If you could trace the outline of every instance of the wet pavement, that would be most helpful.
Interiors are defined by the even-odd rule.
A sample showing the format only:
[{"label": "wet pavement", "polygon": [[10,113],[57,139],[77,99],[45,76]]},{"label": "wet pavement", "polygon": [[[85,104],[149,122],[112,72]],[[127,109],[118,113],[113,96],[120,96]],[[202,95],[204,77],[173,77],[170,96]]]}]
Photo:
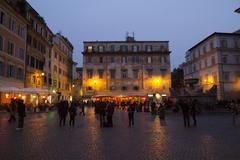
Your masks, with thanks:
[{"label": "wet pavement", "polygon": [[240,118],[238,117],[236,126],[232,126],[232,118],[230,114],[209,114],[198,116],[198,127],[184,128],[181,115],[177,115],[173,114],[167,115],[165,122],[160,122],[159,118],[148,113],[135,113],[135,126],[128,129],[128,120],[127,113],[123,111],[115,111],[114,116],[114,128],[100,128],[99,122],[93,111],[89,109],[86,116],[77,116],[76,123],[74,128],[68,126],[62,127],[58,127],[58,117],[56,112],[32,114],[28,114],[25,120],[24,130],[16,131],[16,127],[17,123],[11,124],[7,123],[8,117],[6,114],[0,114],[0,159],[3,160],[240,160]]}]

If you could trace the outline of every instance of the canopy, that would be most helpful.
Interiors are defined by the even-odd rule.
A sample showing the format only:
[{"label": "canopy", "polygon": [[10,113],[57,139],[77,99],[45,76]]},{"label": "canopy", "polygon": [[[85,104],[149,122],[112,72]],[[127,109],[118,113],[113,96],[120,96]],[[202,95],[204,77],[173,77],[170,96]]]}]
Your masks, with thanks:
[{"label": "canopy", "polygon": [[19,92],[27,93],[31,93],[42,94],[46,93],[44,94],[50,94],[51,92],[50,91],[46,89],[34,88],[23,88],[19,90],[21,91]]},{"label": "canopy", "polygon": [[16,87],[0,87],[0,92],[20,92],[20,89]]}]

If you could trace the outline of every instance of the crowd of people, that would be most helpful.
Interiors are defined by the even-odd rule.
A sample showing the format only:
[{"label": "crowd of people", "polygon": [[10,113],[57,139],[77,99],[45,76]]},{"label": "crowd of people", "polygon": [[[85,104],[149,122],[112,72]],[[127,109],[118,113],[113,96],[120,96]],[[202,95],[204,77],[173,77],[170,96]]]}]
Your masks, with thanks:
[{"label": "crowd of people", "polygon": [[26,115],[26,111],[25,108],[26,108],[23,100],[21,99],[11,99],[8,109],[10,116],[8,122],[9,120],[9,123],[15,122],[16,120],[16,116],[18,113],[18,125],[17,130],[22,129],[24,125],[24,119]]},{"label": "crowd of people", "polygon": [[[130,127],[134,126],[135,121],[134,120],[134,116],[135,112],[151,112],[152,115],[158,115],[161,121],[165,121],[166,113],[168,106],[169,102],[165,101],[138,101],[134,100],[122,101],[118,102],[113,100],[95,100],[92,104],[95,110],[95,114],[99,117],[100,127],[113,127],[113,120],[114,110],[117,109],[124,110],[128,112],[128,126]],[[66,124],[67,117],[69,114],[69,126],[75,126],[75,118],[78,114],[84,116],[85,116],[85,108],[88,104],[83,101],[74,101],[70,103],[67,101],[61,101],[55,105],[58,111],[59,119],[59,126],[65,126]],[[190,122],[191,118],[193,121],[192,125],[197,127],[197,122],[196,115],[200,112],[199,103],[196,99],[179,99],[175,105],[182,111],[183,119],[183,123],[186,128],[191,126]],[[17,129],[22,129],[24,125],[24,119],[26,115],[26,108],[23,100],[19,99],[11,99],[8,109],[9,113],[9,123],[16,122],[16,115],[18,115],[18,125]],[[240,105],[240,101],[234,102],[236,101],[232,101],[226,106],[232,111],[233,117],[233,124],[235,124],[235,116],[239,113]]]}]

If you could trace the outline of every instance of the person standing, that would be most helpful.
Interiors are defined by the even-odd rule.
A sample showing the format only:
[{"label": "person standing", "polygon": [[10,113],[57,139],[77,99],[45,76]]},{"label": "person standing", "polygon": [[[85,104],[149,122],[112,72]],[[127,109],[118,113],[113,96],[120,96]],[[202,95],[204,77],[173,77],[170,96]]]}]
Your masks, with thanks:
[{"label": "person standing", "polygon": [[70,118],[69,125],[74,127],[75,121],[75,117],[77,114],[77,112],[76,103],[72,102],[70,108],[69,107],[69,112]]},{"label": "person standing", "polygon": [[134,110],[134,105],[132,102],[129,106],[128,111],[129,124],[129,128],[130,127],[134,125],[134,114],[135,108]]},{"label": "person standing", "polygon": [[10,117],[8,121],[9,121],[10,124],[13,120],[14,123],[16,121],[15,114],[16,116],[17,105],[15,100],[13,99],[11,99],[11,101],[9,105],[9,109]]},{"label": "person standing", "polygon": [[23,100],[19,99],[17,102],[18,108],[18,126],[17,130],[22,129],[24,125],[24,117],[26,116],[25,107],[25,103],[24,105]]},{"label": "person standing", "polygon": [[105,107],[106,103],[101,100],[99,103],[99,108],[100,122],[100,127],[104,127],[106,123],[105,118],[105,113],[106,113],[105,109],[106,105]]},{"label": "person standing", "polygon": [[165,104],[160,103],[159,106],[158,110],[159,108],[159,116],[160,120],[165,120],[165,111],[166,113],[165,108],[166,110]]}]

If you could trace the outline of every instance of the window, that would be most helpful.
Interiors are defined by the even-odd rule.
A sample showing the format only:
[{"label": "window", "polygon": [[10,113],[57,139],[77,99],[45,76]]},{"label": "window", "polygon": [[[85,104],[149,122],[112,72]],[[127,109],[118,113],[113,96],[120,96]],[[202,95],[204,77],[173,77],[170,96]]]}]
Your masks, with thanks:
[{"label": "window", "polygon": [[165,46],[163,45],[160,46],[160,51],[165,51]]},{"label": "window", "polygon": [[3,39],[1,35],[0,38],[0,51],[3,51]]},{"label": "window", "polygon": [[205,65],[205,67],[208,67],[208,63],[206,58],[204,61]]},{"label": "window", "polygon": [[215,56],[213,56],[212,55],[211,60],[212,65],[214,65],[216,63],[215,60]]},{"label": "window", "polygon": [[150,45],[146,45],[145,47],[145,51],[148,52],[152,52],[152,46]]},{"label": "window", "polygon": [[111,48],[111,52],[115,52],[115,46],[113,45],[111,45],[110,50]]},{"label": "window", "polygon": [[93,46],[87,46],[87,52],[93,52]]},{"label": "window", "polygon": [[134,52],[138,52],[139,50],[139,46],[135,45],[133,46],[132,47],[132,51]]},{"label": "window", "polygon": [[103,76],[104,70],[100,69],[98,71],[99,79],[103,79]]},{"label": "window", "polygon": [[211,41],[209,45],[211,50],[212,48],[213,50],[214,46],[213,41],[212,43]]},{"label": "window", "polygon": [[57,59],[57,52],[55,52],[55,59]]},{"label": "window", "polygon": [[25,52],[23,48],[20,48],[19,51],[19,58],[22,60],[24,60],[25,54]]},{"label": "window", "polygon": [[15,32],[16,32],[16,21],[13,19],[11,19],[11,24],[10,29]]},{"label": "window", "polygon": [[227,41],[225,40],[220,40],[220,47],[223,48],[227,48]]},{"label": "window", "polygon": [[168,64],[168,57],[167,56],[163,56],[164,63],[167,64]]},{"label": "window", "polygon": [[99,63],[103,63],[103,57],[99,57]]},{"label": "window", "polygon": [[230,73],[228,72],[224,72],[223,74],[224,78],[223,76],[224,80],[224,82],[229,82],[230,80]]},{"label": "window", "polygon": [[57,72],[57,67],[58,66],[54,65],[54,72]]},{"label": "window", "polygon": [[112,56],[111,59],[111,63],[114,63],[115,61],[115,57]]},{"label": "window", "polygon": [[27,35],[27,41],[28,45],[32,45],[32,37],[29,35]]},{"label": "window", "polygon": [[167,72],[167,69],[160,69],[162,76],[166,76]]},{"label": "window", "polygon": [[51,61],[49,61],[48,66],[50,70],[51,68]]},{"label": "window", "polygon": [[121,59],[121,63],[127,63],[127,57],[126,56],[122,56]]},{"label": "window", "polygon": [[34,68],[35,66],[35,58],[31,56],[30,59],[30,67]]},{"label": "window", "polygon": [[26,64],[28,67],[30,63],[29,62],[30,58],[29,60],[29,55],[27,55],[26,58]]},{"label": "window", "polygon": [[147,57],[147,63],[150,64],[152,63],[152,57]]},{"label": "window", "polygon": [[125,79],[129,76],[126,74],[128,74],[126,69],[122,69],[124,70],[121,70],[121,76],[124,80]]},{"label": "window", "polygon": [[153,73],[153,69],[147,69],[147,74],[149,78],[151,78]]},{"label": "window", "polygon": [[93,89],[90,85],[89,87],[88,85],[87,90],[93,90]]},{"label": "window", "polygon": [[59,55],[59,62],[63,61],[62,60],[62,57]]},{"label": "window", "polygon": [[8,77],[14,77],[15,71],[14,65],[9,65],[8,68]]},{"label": "window", "polygon": [[239,81],[240,79],[240,72],[236,72],[235,75],[236,81]]},{"label": "window", "polygon": [[228,62],[227,57],[228,56],[222,56],[222,62],[223,64],[227,64],[227,60]]},{"label": "window", "polygon": [[8,54],[13,55],[14,55],[14,44],[10,42],[8,42]]},{"label": "window", "polygon": [[22,68],[18,68],[17,77],[17,79],[23,80],[24,78],[24,73]]},{"label": "window", "polygon": [[139,56],[133,56],[132,59],[132,63],[137,63],[138,65],[139,61]]},{"label": "window", "polygon": [[240,64],[240,56],[239,55],[235,55],[236,64]]},{"label": "window", "polygon": [[87,57],[87,63],[91,63],[92,61],[91,57]]},{"label": "window", "polygon": [[196,70],[196,64],[193,64],[193,72],[197,71]]},{"label": "window", "polygon": [[133,77],[134,79],[138,79],[139,70],[137,69],[133,69]]},{"label": "window", "polygon": [[123,91],[127,90],[127,87],[126,86],[122,86],[121,90]]},{"label": "window", "polygon": [[0,63],[0,76],[4,76],[4,64],[1,60]]},{"label": "window", "polygon": [[39,61],[36,57],[35,64],[35,68],[39,69]]},{"label": "window", "polygon": [[5,13],[1,12],[0,15],[0,23],[3,24],[4,24],[6,16]]},{"label": "window", "polygon": [[99,52],[104,52],[104,46],[99,46],[98,49]]},{"label": "window", "polygon": [[116,70],[114,69],[110,69],[110,77],[111,79],[115,79],[115,74]]},{"label": "window", "polygon": [[206,53],[206,46],[203,46],[203,53]]},{"label": "window", "polygon": [[238,40],[234,40],[234,48],[239,48]]},{"label": "window", "polygon": [[59,68],[59,74],[62,74],[62,70],[63,69]]},{"label": "window", "polygon": [[134,90],[136,91],[139,90],[139,86],[134,86],[133,89]]},{"label": "window", "polygon": [[33,46],[36,50],[37,48],[37,40],[33,38]]},{"label": "window", "polygon": [[129,51],[128,50],[128,46],[124,45],[121,45],[120,47],[120,51],[125,52]]},{"label": "window", "polygon": [[93,77],[93,70],[92,69],[88,69],[87,72],[87,78],[90,79]]}]

